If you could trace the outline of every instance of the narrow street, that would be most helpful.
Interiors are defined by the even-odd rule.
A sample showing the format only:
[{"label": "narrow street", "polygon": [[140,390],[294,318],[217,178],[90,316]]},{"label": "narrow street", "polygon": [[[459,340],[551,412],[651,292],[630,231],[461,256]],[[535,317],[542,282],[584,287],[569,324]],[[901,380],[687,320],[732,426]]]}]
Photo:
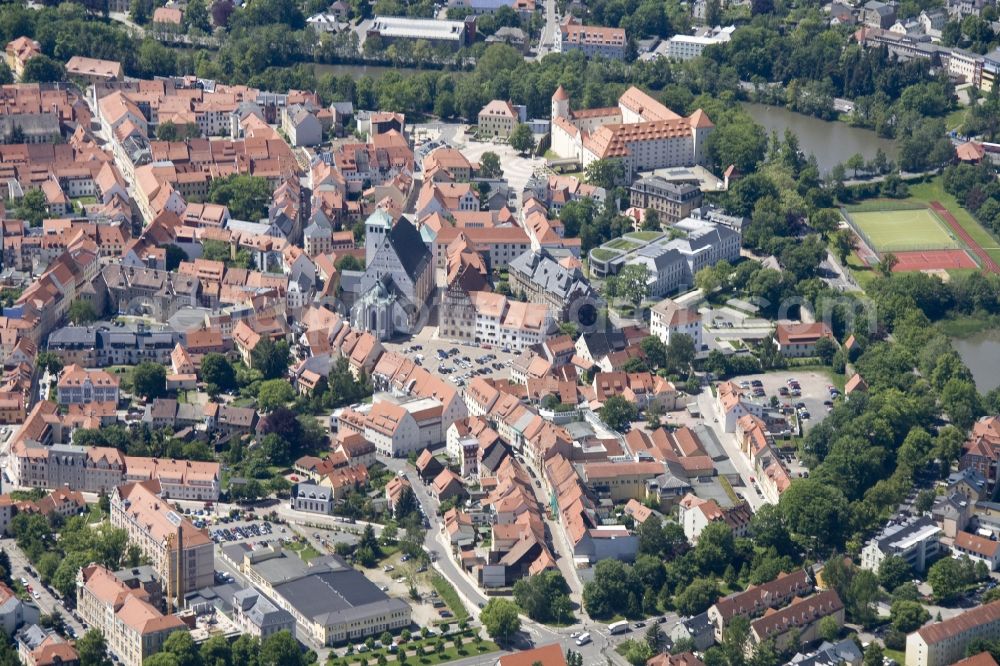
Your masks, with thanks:
[{"label": "narrow street", "polygon": [[[537,501],[541,507],[544,520],[550,536],[550,545],[558,567],[570,589],[570,598],[577,607],[579,615],[584,616],[582,592],[583,586],[576,571],[573,560],[573,550],[566,537],[565,531],[556,520],[551,519],[549,510],[550,506],[549,498],[545,495],[544,488],[539,484],[532,488]],[[534,470],[522,457],[517,457],[523,467],[537,479],[538,470]]]},{"label": "narrow street", "polygon": [[702,415],[705,426],[721,445],[742,479],[746,490],[742,495],[754,512],[768,502],[751,490],[754,486],[751,479],[756,475],[748,459],[739,448],[733,433],[725,433],[718,419],[711,388],[707,387],[698,396],[697,403]]},{"label": "narrow street", "polygon": [[73,617],[70,610],[55,596],[44,587],[37,575],[28,573],[26,569],[30,564],[26,556],[17,545],[14,539],[8,538],[1,538],[0,546],[7,554],[11,563],[11,576],[13,580],[26,579],[33,591],[39,595],[38,599],[33,600],[43,614],[51,615],[56,610],[62,617],[66,626],[71,628],[79,638],[86,630],[85,626]]},{"label": "narrow street", "polygon": [[556,32],[558,29],[558,20],[556,0],[545,0],[545,24],[541,32],[536,50],[535,60],[542,60],[544,56],[553,51]]}]

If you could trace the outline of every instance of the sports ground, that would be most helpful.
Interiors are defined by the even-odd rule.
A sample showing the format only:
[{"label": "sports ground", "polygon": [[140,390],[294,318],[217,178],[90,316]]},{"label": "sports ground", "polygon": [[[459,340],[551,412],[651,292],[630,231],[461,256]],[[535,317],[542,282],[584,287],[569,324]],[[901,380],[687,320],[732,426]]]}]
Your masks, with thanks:
[{"label": "sports ground", "polygon": [[[874,200],[843,210],[845,217],[861,241],[856,254],[867,266],[874,266],[887,252],[896,256],[895,272],[920,271],[951,271],[983,269],[992,272],[1000,272],[1000,267],[966,228],[937,197],[926,201],[913,197],[906,200]],[[977,230],[984,232],[975,222]]]},{"label": "sports ground", "polygon": [[856,228],[875,251],[879,253],[925,250],[954,249],[961,246],[956,239],[931,210],[923,207],[901,210],[874,210],[850,211],[850,216]]}]

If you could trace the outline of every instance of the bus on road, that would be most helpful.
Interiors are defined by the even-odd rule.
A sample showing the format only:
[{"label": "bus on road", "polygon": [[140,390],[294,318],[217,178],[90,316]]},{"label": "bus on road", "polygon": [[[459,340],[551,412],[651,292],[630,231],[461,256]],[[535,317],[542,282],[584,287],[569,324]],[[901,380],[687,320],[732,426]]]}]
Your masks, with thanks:
[{"label": "bus on road", "polygon": [[608,625],[609,633],[613,635],[618,634],[625,633],[628,629],[628,621],[623,620]]}]

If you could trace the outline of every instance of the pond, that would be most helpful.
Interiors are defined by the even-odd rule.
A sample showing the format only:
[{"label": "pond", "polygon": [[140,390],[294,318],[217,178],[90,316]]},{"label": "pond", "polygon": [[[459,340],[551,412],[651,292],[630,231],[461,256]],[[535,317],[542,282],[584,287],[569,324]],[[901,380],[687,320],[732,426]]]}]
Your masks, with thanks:
[{"label": "pond", "polygon": [[871,130],[854,127],[840,121],[826,121],[810,116],[790,111],[784,108],[755,103],[745,102],[743,106],[756,122],[764,126],[769,136],[773,130],[782,138],[785,129],[789,129],[798,136],[800,147],[805,154],[814,154],[822,173],[828,173],[837,163],[843,163],[853,155],[859,153],[867,160],[873,159],[879,147],[892,159],[896,159],[898,152],[894,141],[879,137]]},{"label": "pond", "polygon": [[994,328],[985,330],[967,337],[959,338],[953,338],[951,342],[954,348],[971,371],[978,390],[984,393],[1000,386],[1000,330]]}]

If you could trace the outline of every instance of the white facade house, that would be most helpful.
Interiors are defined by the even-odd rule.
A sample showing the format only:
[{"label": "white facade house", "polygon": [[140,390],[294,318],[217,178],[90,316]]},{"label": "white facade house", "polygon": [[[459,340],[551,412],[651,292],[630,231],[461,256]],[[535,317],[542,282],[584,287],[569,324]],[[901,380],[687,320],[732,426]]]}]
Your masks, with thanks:
[{"label": "white facade house", "polygon": [[762,404],[747,398],[739,387],[732,382],[727,381],[718,384],[716,394],[716,406],[721,424],[725,432],[736,432],[737,421],[744,416],[751,415],[757,418],[762,418],[764,414],[764,408]]},{"label": "white facade house", "polygon": [[905,666],[946,666],[957,663],[965,657],[967,646],[975,640],[981,638],[993,640],[1000,636],[1000,600],[985,605],[981,605],[942,622],[931,623],[907,636]]},{"label": "white facade house", "polygon": [[668,58],[685,61],[700,57],[706,47],[729,42],[736,27],[732,25],[726,27],[702,28],[693,35],[675,35],[668,42]]},{"label": "white facade house", "polygon": [[976,562],[982,562],[988,566],[991,571],[996,571],[1000,565],[1000,542],[964,531],[959,531],[954,540],[952,548],[953,555],[958,558],[967,557]]},{"label": "white facade house", "polygon": [[404,457],[410,453],[441,444],[445,439],[443,427],[445,407],[442,401],[432,396],[404,396],[382,393],[375,396],[372,405],[356,409],[346,409],[341,411],[338,418],[339,427],[361,434],[374,445],[378,454],[389,457]]},{"label": "white facade house", "polygon": [[495,346],[508,346],[513,349],[520,350],[540,343],[546,339],[554,324],[547,305],[543,303],[526,303],[511,301],[504,296],[493,292],[478,291],[469,293],[475,312],[475,341],[481,344],[487,344]]},{"label": "white facade house", "polygon": [[282,110],[282,128],[285,132],[291,145],[297,147],[320,145],[323,139],[323,131],[321,123],[317,116],[303,106],[297,104]]},{"label": "white facade house", "polygon": [[451,460],[458,462],[460,466],[460,473],[463,478],[468,478],[478,474],[478,458],[480,446],[479,439],[467,429],[463,422],[461,429],[457,423],[452,423],[447,430],[446,437],[446,451]]},{"label": "white facade house", "polygon": [[886,557],[897,556],[905,560],[915,572],[925,571],[926,565],[942,550],[941,541],[942,531],[929,517],[921,516],[898,522],[890,522],[881,533],[872,538],[862,549],[862,568],[877,572]]},{"label": "white facade house", "polygon": [[243,632],[247,633],[259,639],[264,639],[283,630],[295,633],[295,620],[289,612],[279,607],[264,595],[253,588],[248,588],[236,592],[233,597],[233,619]]},{"label": "white facade house", "polygon": [[707,500],[699,498],[692,494],[688,494],[678,503],[678,519],[683,527],[686,538],[690,543],[695,544],[704,528],[714,522],[723,522],[731,528],[735,537],[744,537],[748,532],[753,512],[745,501],[731,507],[723,508],[714,500]]},{"label": "white facade house", "polygon": [[415,419],[402,407],[387,401],[381,401],[374,404],[367,417],[364,431],[365,437],[375,445],[378,453],[387,457],[404,457],[410,453],[421,450],[420,430]]},{"label": "white facade house", "polygon": [[671,336],[678,333],[688,335],[693,339],[696,350],[701,348],[702,342],[702,317],[696,310],[680,306],[674,301],[668,298],[656,304],[651,310],[650,333],[662,341],[665,345],[669,345]]},{"label": "white facade house", "polygon": [[60,405],[79,404],[85,404],[95,402],[112,402],[117,404],[119,397],[119,382],[118,378],[103,370],[87,370],[77,365],[71,365],[64,369],[58,380],[57,389],[58,401]]}]

